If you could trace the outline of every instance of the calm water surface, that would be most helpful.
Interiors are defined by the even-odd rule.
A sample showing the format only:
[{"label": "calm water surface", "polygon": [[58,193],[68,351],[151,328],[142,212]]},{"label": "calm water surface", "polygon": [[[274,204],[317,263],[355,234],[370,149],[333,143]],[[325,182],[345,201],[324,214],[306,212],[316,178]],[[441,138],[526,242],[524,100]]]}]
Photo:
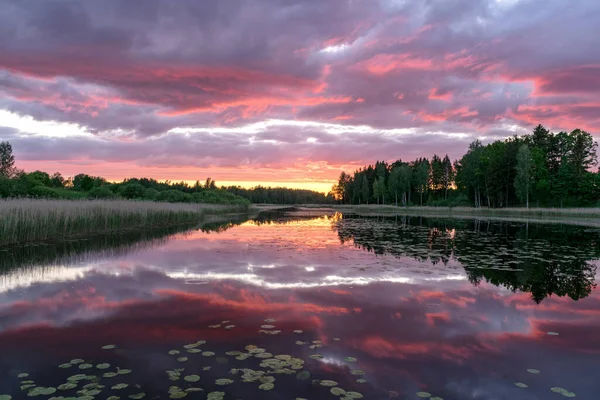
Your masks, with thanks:
[{"label": "calm water surface", "polygon": [[169,238],[137,237],[126,243],[83,241],[55,247],[43,246],[0,251],[0,399],[21,399],[39,393],[39,398],[120,399],[136,398],[241,399],[417,399],[431,396],[451,400],[600,398],[600,293],[596,288],[596,261],[600,256],[600,230],[582,227],[482,221],[392,217],[366,218],[327,212],[303,211],[183,233],[168,232]]}]

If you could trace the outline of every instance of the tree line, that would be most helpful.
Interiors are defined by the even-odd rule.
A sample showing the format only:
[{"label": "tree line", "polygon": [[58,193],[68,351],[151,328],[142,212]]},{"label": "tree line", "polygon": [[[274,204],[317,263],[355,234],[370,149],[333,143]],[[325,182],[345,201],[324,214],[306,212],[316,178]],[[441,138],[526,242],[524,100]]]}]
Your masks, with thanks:
[{"label": "tree line", "polygon": [[430,159],[422,158],[406,163],[400,159],[390,164],[383,161],[358,169],[352,174],[342,172],[337,183],[332,187],[332,193],[338,202],[346,204],[376,204],[489,207],[493,208],[515,206],[560,207],[593,206],[600,205],[600,173],[590,169],[598,164],[597,144],[589,133],[579,129],[568,132],[553,133],[541,125],[537,125],[530,134],[495,141],[486,145],[477,140],[470,144],[466,153],[458,160],[451,162],[448,156],[442,157],[435,155]]},{"label": "tree line", "polygon": [[124,199],[174,202],[228,204],[239,204],[260,203],[283,204],[331,203],[335,202],[331,194],[328,198],[324,193],[306,190],[282,188],[258,187],[246,189],[237,186],[217,187],[216,182],[209,177],[202,181],[197,181],[191,185],[184,181],[174,182],[168,180],[161,182],[151,178],[129,178],[119,182],[108,182],[105,178],[81,173],[71,178],[65,178],[59,173],[49,174],[42,171],[25,172],[16,168],[12,147],[9,142],[0,142],[0,198],[19,197],[63,199],[111,199],[120,198]]}]

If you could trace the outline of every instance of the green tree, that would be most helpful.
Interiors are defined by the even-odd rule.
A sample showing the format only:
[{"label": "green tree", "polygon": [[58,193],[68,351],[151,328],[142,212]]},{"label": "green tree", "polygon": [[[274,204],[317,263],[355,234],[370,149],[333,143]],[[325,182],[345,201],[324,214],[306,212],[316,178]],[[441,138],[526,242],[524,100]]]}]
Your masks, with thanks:
[{"label": "green tree", "polygon": [[452,163],[449,158],[447,154],[446,154],[442,162],[442,187],[444,191],[444,199],[447,199],[448,190],[452,185],[454,181],[454,176],[455,172],[453,168]]},{"label": "green tree", "polygon": [[529,208],[529,196],[531,188],[531,184],[533,175],[533,161],[531,153],[527,145],[523,144],[519,149],[517,156],[516,178],[514,183],[517,194],[520,200],[526,202],[526,207]]},{"label": "green tree", "polygon": [[403,204],[406,206],[409,201],[410,203],[410,199],[412,176],[412,169],[408,164],[404,164],[399,167],[399,184],[403,199]]},{"label": "green tree", "polygon": [[360,193],[364,203],[369,204],[370,193],[370,189],[369,182],[367,176],[363,174],[362,187],[361,185]]},{"label": "green tree", "polygon": [[576,129],[569,134],[571,147],[570,150],[569,160],[572,164],[573,171],[577,177],[582,177],[589,168],[598,164],[598,160],[596,151],[597,149],[597,142],[595,142],[590,134],[582,130]]},{"label": "green tree", "polygon": [[420,159],[416,161],[415,170],[413,176],[417,190],[420,195],[420,205],[423,206],[423,196],[428,187],[429,177],[429,173],[430,165],[428,159]]},{"label": "green tree", "polygon": [[395,167],[397,168],[393,168],[388,179],[388,191],[390,194],[395,196],[395,203],[398,207],[398,195],[401,190],[400,182],[401,180],[401,172],[400,167]]},{"label": "green tree", "polygon": [[0,144],[0,176],[6,177],[10,177],[13,175],[14,171],[15,158],[14,157],[12,147],[10,143],[6,141],[2,141]]}]

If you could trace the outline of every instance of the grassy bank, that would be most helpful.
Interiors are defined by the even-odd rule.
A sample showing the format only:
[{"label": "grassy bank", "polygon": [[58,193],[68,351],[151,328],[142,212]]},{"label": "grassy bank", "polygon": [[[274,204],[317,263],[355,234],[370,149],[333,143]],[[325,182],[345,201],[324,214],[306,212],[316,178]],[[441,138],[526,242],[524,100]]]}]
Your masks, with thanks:
[{"label": "grassy bank", "polygon": [[202,221],[207,215],[248,212],[248,205],[220,205],[147,202],[149,201],[91,200],[80,201],[15,199],[0,201],[0,246],[7,246],[37,242],[53,242],[96,234],[142,229],[165,227]]},{"label": "grassy bank", "polygon": [[458,217],[462,216],[469,217],[475,216],[490,217],[526,217],[545,218],[566,217],[586,219],[600,219],[600,208],[491,208],[457,207],[398,207],[391,205],[337,205],[333,207],[339,211],[354,212],[359,214],[414,215],[430,215],[453,216]]}]

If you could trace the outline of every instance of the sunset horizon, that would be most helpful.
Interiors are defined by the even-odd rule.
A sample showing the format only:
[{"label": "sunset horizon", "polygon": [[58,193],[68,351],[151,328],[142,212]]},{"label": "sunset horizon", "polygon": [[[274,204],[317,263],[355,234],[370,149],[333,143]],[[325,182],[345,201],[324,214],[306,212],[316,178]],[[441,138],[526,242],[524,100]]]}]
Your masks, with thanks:
[{"label": "sunset horizon", "polygon": [[593,2],[510,0],[452,1],[441,4],[389,0],[377,2],[350,1],[278,3],[273,1],[200,3],[184,0],[173,7],[160,0],[149,1],[143,7],[116,0],[105,6],[95,2],[7,2],[0,18],[4,31],[0,46],[0,138],[12,144],[18,167],[29,171],[61,172],[65,177],[83,173],[116,181],[136,177],[192,182],[211,177],[220,185],[296,187],[327,193],[342,171],[350,172],[378,161],[411,160],[436,155],[459,160],[473,140],[492,141],[528,134],[539,122],[554,133],[579,128],[596,137],[600,131],[600,106],[598,102],[600,59],[591,32],[598,31],[593,18],[600,6]]}]

